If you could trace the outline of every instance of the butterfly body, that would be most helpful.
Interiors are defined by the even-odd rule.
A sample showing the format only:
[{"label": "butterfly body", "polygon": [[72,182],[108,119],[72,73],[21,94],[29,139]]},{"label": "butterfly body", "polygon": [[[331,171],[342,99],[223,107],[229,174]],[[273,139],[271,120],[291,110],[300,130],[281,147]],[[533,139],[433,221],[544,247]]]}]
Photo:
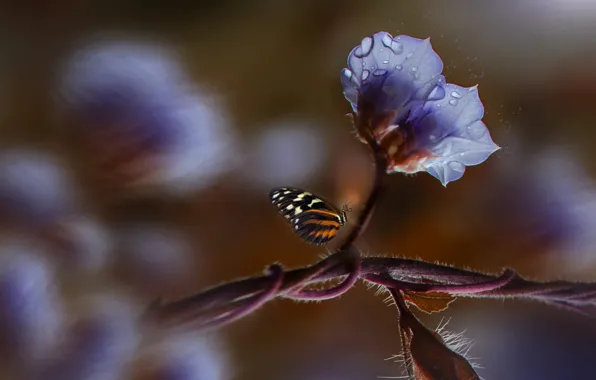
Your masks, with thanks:
[{"label": "butterfly body", "polygon": [[302,239],[312,244],[319,245],[325,244],[336,236],[340,228],[346,224],[347,220],[346,207],[340,210],[336,208],[329,202],[324,199],[309,192],[300,189],[287,187],[273,189],[270,193],[270,198],[272,202],[278,209],[279,213],[285,217],[290,223],[294,232],[298,234]]}]

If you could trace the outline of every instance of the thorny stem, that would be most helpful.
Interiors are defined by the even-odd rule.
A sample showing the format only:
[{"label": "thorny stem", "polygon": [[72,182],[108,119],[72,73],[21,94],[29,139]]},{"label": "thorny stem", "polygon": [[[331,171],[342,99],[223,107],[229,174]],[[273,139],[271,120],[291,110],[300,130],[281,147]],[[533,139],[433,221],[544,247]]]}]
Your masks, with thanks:
[{"label": "thorny stem", "polygon": [[[402,351],[404,359],[404,365],[409,379],[415,379],[415,376],[413,372],[413,368],[411,365],[413,359],[411,355],[411,352],[408,348],[408,344],[405,329],[399,328]],[[396,307],[398,311],[398,324],[402,324],[402,319],[407,318],[409,313],[409,310],[403,297],[399,291],[394,288],[389,287],[388,290],[392,297],[395,303]]]}]

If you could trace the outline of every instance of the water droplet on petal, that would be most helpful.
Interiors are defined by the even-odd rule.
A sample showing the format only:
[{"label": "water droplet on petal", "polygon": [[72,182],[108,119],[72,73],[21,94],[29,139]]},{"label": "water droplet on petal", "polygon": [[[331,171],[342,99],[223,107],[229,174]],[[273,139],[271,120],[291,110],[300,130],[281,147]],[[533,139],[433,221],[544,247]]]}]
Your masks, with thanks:
[{"label": "water droplet on petal", "polygon": [[374,77],[375,76],[382,76],[386,74],[387,74],[387,70],[383,69],[378,69],[373,72]]},{"label": "water droplet on petal", "polygon": [[461,94],[460,95],[457,91],[453,91],[451,94],[452,97],[458,99],[460,99],[462,97]]},{"label": "water droplet on petal", "polygon": [[368,77],[370,73],[368,70],[363,70],[362,75],[361,73],[361,77],[362,81],[366,80]]},{"label": "water droplet on petal", "polygon": [[459,102],[455,99],[453,99],[449,101],[449,104],[453,106],[456,106],[458,103]]},{"label": "water droplet on petal", "polygon": [[351,70],[347,69],[343,69],[343,75],[349,80],[351,79],[353,74]]},{"label": "water droplet on petal", "polygon": [[385,60],[381,62],[384,64],[389,64],[389,60]]},{"label": "water droplet on petal", "polygon": [[413,53],[409,53],[406,55],[406,59],[410,59],[413,55]]},{"label": "water droplet on petal", "polygon": [[360,47],[359,46],[360,49],[357,48],[354,54],[359,58],[362,58],[369,55],[372,49],[374,42],[373,38],[369,37],[365,37],[362,41]]},{"label": "water droplet on petal", "polygon": [[411,69],[412,72],[415,72],[419,69],[415,66],[413,66]]},{"label": "water droplet on petal", "polygon": [[402,65],[396,65],[395,68],[400,71],[404,68],[403,67]]},{"label": "water droplet on petal", "polygon": [[444,98],[445,96],[445,90],[443,86],[437,85],[428,96],[428,100],[439,100]]},{"label": "water droplet on petal", "polygon": [[469,88],[468,90],[469,92],[473,92],[477,90],[477,85],[474,86]]}]

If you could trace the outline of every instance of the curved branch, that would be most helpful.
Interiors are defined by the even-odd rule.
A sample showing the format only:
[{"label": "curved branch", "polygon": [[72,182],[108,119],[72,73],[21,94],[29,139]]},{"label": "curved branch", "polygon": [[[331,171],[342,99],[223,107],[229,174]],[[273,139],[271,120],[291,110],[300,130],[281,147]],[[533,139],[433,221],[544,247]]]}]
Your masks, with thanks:
[{"label": "curved branch", "polygon": [[338,297],[349,290],[353,286],[360,276],[361,265],[361,261],[359,253],[353,246],[347,253],[350,257],[346,261],[350,267],[350,272],[340,284],[330,288],[322,290],[308,290],[300,289],[283,296],[283,297],[295,300],[312,301],[322,301]]},{"label": "curved branch", "polygon": [[[322,299],[344,293],[357,279],[353,265],[358,262],[360,277],[368,280],[400,289],[423,292],[436,291],[447,292],[457,296],[481,298],[525,298],[541,301],[585,314],[596,315],[596,283],[578,283],[563,281],[539,282],[525,280],[509,269],[499,276],[485,274],[416,260],[384,257],[369,257],[352,262],[338,252],[312,266],[285,271],[278,287],[273,287],[269,275],[242,279],[215,287],[193,296],[169,303],[154,304],[147,310],[146,317],[159,324],[190,318],[209,320],[209,315],[220,315],[219,310],[225,308],[226,312],[244,308],[256,296],[276,288],[275,293],[263,298],[258,306],[276,296],[300,299]],[[347,277],[343,282],[334,288],[313,293],[300,291],[307,286]],[[380,277],[384,281],[393,280],[381,283]]]}]

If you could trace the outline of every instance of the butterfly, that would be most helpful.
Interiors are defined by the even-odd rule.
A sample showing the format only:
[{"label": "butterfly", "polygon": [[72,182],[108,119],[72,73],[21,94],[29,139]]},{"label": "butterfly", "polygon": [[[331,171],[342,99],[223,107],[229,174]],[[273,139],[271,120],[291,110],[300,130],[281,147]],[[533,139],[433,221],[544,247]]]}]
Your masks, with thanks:
[{"label": "butterfly", "polygon": [[345,205],[339,210],[330,204],[331,203],[318,196],[306,191],[290,187],[277,188],[272,190],[269,195],[272,202],[278,209],[279,213],[288,219],[294,231],[304,240],[312,244],[319,245],[325,244],[336,236],[339,230],[347,221],[347,213],[352,210]]}]

